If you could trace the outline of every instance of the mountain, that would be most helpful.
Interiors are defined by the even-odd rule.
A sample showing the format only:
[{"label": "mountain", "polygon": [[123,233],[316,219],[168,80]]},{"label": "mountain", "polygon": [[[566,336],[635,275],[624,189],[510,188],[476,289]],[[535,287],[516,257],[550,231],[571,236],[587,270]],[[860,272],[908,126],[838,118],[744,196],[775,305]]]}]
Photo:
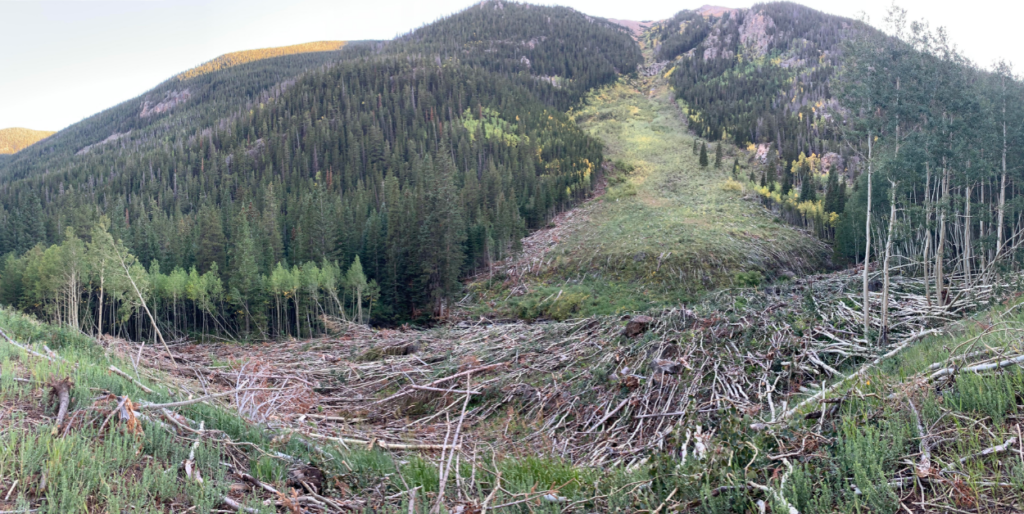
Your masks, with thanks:
[{"label": "mountain", "polygon": [[[643,56],[624,28],[570,9],[495,1],[485,2],[386,43],[348,43],[340,50],[279,56],[169,80],[144,95],[76,124],[0,166],[0,251],[21,254],[67,239],[67,227],[84,241],[103,216],[109,217],[109,231],[147,267],[213,272],[224,284],[222,301],[243,302],[239,328],[309,333],[296,319],[285,323],[272,307],[289,291],[273,276],[301,269],[348,268],[358,257],[372,287],[377,319],[400,321],[443,313],[460,286],[458,279],[505,255],[527,230],[544,226],[552,216],[587,197],[601,173],[601,143],[581,131],[565,113],[591,89],[637,69]],[[342,291],[334,311],[356,305],[355,298]],[[24,305],[31,300],[15,288],[6,299]],[[314,313],[318,305],[312,298],[302,303]],[[19,273],[8,265],[6,277]]]},{"label": "mountain", "polygon": [[0,129],[0,154],[14,154],[56,133],[51,131],[42,131],[23,128],[8,128],[6,129]]},{"label": "mountain", "polygon": [[[67,170],[82,165],[83,161],[73,157],[95,152],[117,140],[119,149],[128,146],[140,148],[153,146],[172,134],[179,136],[187,128],[206,127],[218,120],[279,94],[300,74],[351,55],[358,55],[373,46],[374,42],[351,42],[334,51],[324,50],[341,43],[315,44],[311,47],[304,45],[226,55],[165,81],[146,93],[89,117],[58,132],[41,144],[19,154],[0,169],[5,180],[37,174],[41,171]],[[209,70],[215,66],[220,67],[216,73],[196,73],[197,69]],[[301,53],[291,53],[304,47],[318,50]]]},{"label": "mountain", "polygon": [[756,5],[749,9],[728,9],[705,6],[699,9],[681,11],[672,18],[657,25],[648,32],[648,42],[656,49],[655,58],[663,62],[677,97],[686,104],[691,130],[709,140],[727,139],[741,146],[774,142],[779,153],[786,162],[795,161],[800,153],[821,155],[841,150],[834,138],[822,133],[815,125],[833,105],[832,78],[842,59],[843,43],[861,34],[882,35],[879,31],[861,22],[820,12],[795,3],[778,2]]}]

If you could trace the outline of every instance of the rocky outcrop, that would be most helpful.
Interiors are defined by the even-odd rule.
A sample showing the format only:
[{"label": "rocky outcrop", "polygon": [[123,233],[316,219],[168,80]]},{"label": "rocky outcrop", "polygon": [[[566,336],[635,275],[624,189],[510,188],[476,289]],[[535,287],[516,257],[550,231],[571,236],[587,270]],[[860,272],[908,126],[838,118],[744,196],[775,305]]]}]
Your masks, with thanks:
[{"label": "rocky outcrop", "polygon": [[768,35],[768,30],[775,27],[774,20],[770,17],[761,12],[748,12],[744,19],[742,24],[739,29],[740,39],[740,44],[755,57],[762,57],[766,55],[773,36]]},{"label": "rocky outcrop", "polygon": [[181,91],[173,90],[165,93],[164,97],[160,102],[153,104],[147,100],[143,101],[142,109],[138,117],[143,118],[155,115],[161,114],[170,110],[179,104],[183,103],[191,98],[190,90],[187,88]]},{"label": "rocky outcrop", "polygon": [[130,135],[131,131],[124,133],[115,133],[101,141],[84,147],[77,152],[76,151],[76,155],[83,155],[88,153],[91,149],[114,142],[126,136]]}]

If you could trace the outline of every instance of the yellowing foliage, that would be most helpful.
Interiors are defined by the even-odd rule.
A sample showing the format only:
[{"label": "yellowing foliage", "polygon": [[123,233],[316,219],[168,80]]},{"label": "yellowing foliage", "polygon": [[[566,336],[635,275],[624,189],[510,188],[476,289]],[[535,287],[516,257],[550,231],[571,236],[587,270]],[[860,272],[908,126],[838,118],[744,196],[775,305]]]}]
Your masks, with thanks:
[{"label": "yellowing foliage", "polygon": [[0,129],[0,154],[13,154],[55,133],[52,131],[41,131],[22,128],[10,128],[6,129]]},{"label": "yellowing foliage", "polygon": [[517,146],[521,139],[528,140],[527,136],[517,136],[515,127],[500,117],[499,111],[488,108],[475,112],[468,107],[464,112],[462,118],[463,125],[469,133],[471,140],[475,140],[478,132],[482,128],[484,138],[491,140],[500,140],[513,147]]},{"label": "yellowing foliage", "polygon": [[261,60],[277,57],[304,53],[338,51],[347,43],[343,41],[320,41],[295,45],[242,51],[225,54],[182,73],[176,76],[177,80],[182,81],[235,66]]},{"label": "yellowing foliage", "polygon": [[743,185],[739,182],[730,178],[723,184],[722,189],[726,191],[730,191],[743,192]]},{"label": "yellowing foliage", "polygon": [[806,156],[802,151],[797,160],[792,162],[790,170],[792,174],[797,174],[801,166],[806,162],[810,169],[812,175],[817,175],[822,173],[821,160],[817,155],[812,153],[810,156]]}]

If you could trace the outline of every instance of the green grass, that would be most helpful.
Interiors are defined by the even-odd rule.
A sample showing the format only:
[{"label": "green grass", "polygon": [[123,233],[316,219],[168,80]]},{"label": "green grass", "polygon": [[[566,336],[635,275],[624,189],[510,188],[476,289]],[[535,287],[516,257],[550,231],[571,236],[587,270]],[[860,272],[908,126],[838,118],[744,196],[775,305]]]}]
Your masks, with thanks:
[{"label": "green grass", "polygon": [[731,180],[733,158],[747,166],[748,154],[726,143],[721,168],[714,167],[714,145],[709,143],[710,165],[703,169],[693,153],[694,137],[688,133],[683,116],[663,78],[644,79],[624,77],[617,83],[592,92],[583,108],[570,114],[582,128],[605,144],[605,158],[615,163],[615,170],[607,175],[607,193],[579,209],[588,219],[549,250],[543,271],[529,277],[527,294],[508,297],[508,290],[501,290],[504,278],[473,284],[470,289],[483,299],[476,309],[482,312],[490,309],[519,317],[563,319],[598,314],[612,314],[692,301],[707,291],[721,287],[750,285],[750,277],[771,281],[787,270],[797,275],[825,268],[828,260],[826,247],[812,236],[781,223],[758,203],[746,169],[740,169],[740,181]]}]

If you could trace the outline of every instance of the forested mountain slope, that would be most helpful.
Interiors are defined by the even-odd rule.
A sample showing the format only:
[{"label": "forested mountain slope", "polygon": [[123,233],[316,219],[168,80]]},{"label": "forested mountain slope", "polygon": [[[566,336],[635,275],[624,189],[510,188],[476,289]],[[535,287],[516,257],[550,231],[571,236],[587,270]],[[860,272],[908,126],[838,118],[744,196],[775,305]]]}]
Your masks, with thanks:
[{"label": "forested mountain slope", "polygon": [[665,69],[678,98],[686,102],[692,130],[702,137],[712,140],[727,139],[741,146],[774,142],[782,159],[787,162],[797,159],[800,152],[821,154],[841,150],[835,136],[820,127],[818,121],[826,115],[834,96],[831,87],[832,78],[842,59],[843,42],[863,33],[878,36],[880,32],[861,22],[827,14],[791,2],[774,2],[728,11],[684,11],[652,28],[647,34],[647,41],[656,49],[656,60],[669,62]]},{"label": "forested mountain slope", "polygon": [[[44,142],[10,160],[9,164],[0,168],[0,180],[9,181],[26,176],[63,171],[88,165],[90,158],[75,158],[108,150],[130,148],[136,151],[167,144],[168,138],[178,138],[196,128],[205,128],[220,119],[235,114],[246,106],[255,105],[281,93],[298,74],[367,50],[373,43],[357,42],[337,50],[299,53],[256,59],[249,54],[246,62],[211,73],[172,77],[144,94],[89,117],[58,132]],[[223,56],[210,62],[220,62]],[[271,55],[265,51],[261,56]]]},{"label": "forested mountain slope", "polygon": [[44,131],[21,128],[7,128],[5,129],[0,129],[0,154],[13,154],[18,152],[27,147],[48,137],[55,133],[52,131]]},{"label": "forested mountain slope", "polygon": [[[26,256],[7,259],[2,301],[60,318],[86,304],[89,317],[107,316],[104,325],[149,330],[124,296],[101,290],[101,273],[72,275],[89,294],[69,301],[59,281],[42,286],[37,278],[55,272],[82,240],[96,246],[93,228],[105,225],[145,269],[163,324],[198,331],[212,315],[225,330],[266,335],[310,334],[312,321],[323,313],[356,315],[366,308],[382,320],[402,320],[443,313],[462,276],[504,255],[526,232],[588,195],[602,159],[601,144],[581,131],[564,113],[589,87],[614,80],[619,72],[635,70],[642,56],[625,29],[566,9],[487,1],[387,44],[346,45],[329,65],[330,52],[281,57],[236,66],[181,82],[169,81],[141,99],[117,107],[57,135],[50,144],[0,169],[0,250]],[[189,283],[191,312],[177,309],[178,285]],[[350,290],[344,270],[356,265],[364,285]],[[206,96],[181,99],[184,90],[199,91]],[[179,103],[161,113],[158,106]]]}]

